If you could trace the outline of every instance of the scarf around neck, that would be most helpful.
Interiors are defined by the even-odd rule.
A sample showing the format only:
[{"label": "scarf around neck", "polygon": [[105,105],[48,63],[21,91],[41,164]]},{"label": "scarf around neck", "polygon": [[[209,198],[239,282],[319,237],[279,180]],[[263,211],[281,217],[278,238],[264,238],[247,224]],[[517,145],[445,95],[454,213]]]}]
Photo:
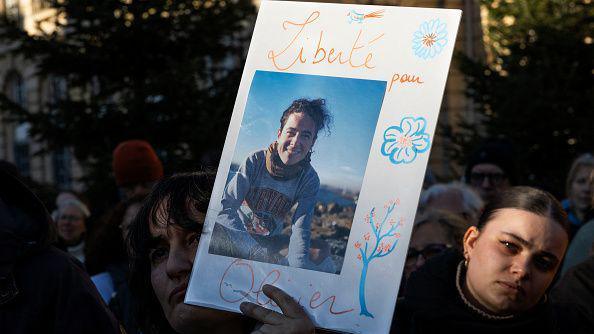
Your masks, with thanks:
[{"label": "scarf around neck", "polygon": [[304,170],[310,165],[311,155],[310,151],[303,160],[293,165],[287,165],[282,162],[278,153],[277,148],[277,143],[275,140],[268,148],[266,152],[266,168],[270,175],[274,178],[278,180],[288,180],[296,177]]}]

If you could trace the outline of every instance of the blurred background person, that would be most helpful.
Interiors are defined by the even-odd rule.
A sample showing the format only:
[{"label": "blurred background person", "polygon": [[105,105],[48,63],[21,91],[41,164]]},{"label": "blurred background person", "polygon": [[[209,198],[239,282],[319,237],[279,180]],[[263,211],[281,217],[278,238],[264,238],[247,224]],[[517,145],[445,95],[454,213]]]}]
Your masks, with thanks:
[{"label": "blurred background person", "polygon": [[589,334],[594,332],[594,254],[591,254],[586,260],[571,268],[564,274],[551,293],[551,297],[555,311],[568,320],[563,322],[560,333],[578,333]]},{"label": "blurred background person", "polygon": [[448,249],[453,248],[461,252],[462,250],[462,238],[466,230],[471,224],[466,220],[457,215],[444,211],[434,210],[430,210],[423,213],[416,221],[414,225],[405,264],[404,273],[404,278],[408,279],[411,273],[415,271],[423,265],[428,259],[441,254]]},{"label": "blurred background person", "polygon": [[137,195],[147,195],[150,191],[153,185],[164,175],[162,162],[157,155],[151,144],[143,140],[129,140],[119,143],[113,152],[113,161],[112,166],[115,179],[122,199],[127,199]]},{"label": "blurred background person", "polygon": [[[64,192],[61,192],[56,196],[55,203],[56,208],[60,207],[60,206],[68,200],[78,200],[77,196],[71,192],[67,191],[62,191]],[[59,216],[58,210],[57,209],[53,211],[51,215],[53,220],[56,221],[58,220]]]},{"label": "blurred background person", "polygon": [[491,140],[486,142],[476,151],[471,155],[466,167],[464,178],[465,182],[473,188],[481,197],[486,202],[490,201],[496,194],[506,189],[515,184],[515,172],[513,152],[513,147],[505,141],[499,140]]},{"label": "blurred background person", "polygon": [[[589,219],[592,211],[586,211],[586,207],[590,210],[594,204],[593,180],[594,176],[594,157],[588,153],[576,158],[571,167],[567,180],[567,192],[568,198],[562,202],[570,218],[571,227],[574,237],[569,246],[563,264],[561,277],[551,294],[555,311],[570,320],[563,323],[562,333],[594,333],[594,219]],[[585,205],[584,198],[587,193],[590,199]],[[582,212],[583,216],[579,216],[579,207],[584,208]]]},{"label": "blurred background person", "polygon": [[590,184],[590,176],[594,170],[594,156],[588,153],[580,156],[574,160],[569,170],[566,181],[566,194],[567,198],[562,201],[563,208],[566,210],[570,222],[571,232],[571,239],[580,227],[586,222],[588,212],[591,210],[592,192]]},{"label": "blurred background person", "polygon": [[436,180],[434,174],[431,169],[430,166],[427,166],[424,177],[423,181],[422,190],[426,190],[427,189],[433,185],[436,184]]},{"label": "blurred background person", "polygon": [[100,222],[93,234],[88,240],[86,266],[89,273],[101,296],[115,316],[122,324],[128,333],[137,333],[138,331],[134,317],[128,281],[129,277],[129,266],[126,246],[125,242],[131,222],[135,217],[146,195],[136,195],[118,204],[106,218]]},{"label": "blurred background person", "polygon": [[51,245],[56,237],[55,226],[41,201],[19,180],[0,169],[0,284],[0,326],[2,334],[49,333],[64,334],[95,333],[99,334],[120,333],[118,323],[104,305],[80,262]]},{"label": "blurred background person", "polygon": [[[566,273],[573,267],[587,260],[588,257],[594,255],[594,218],[591,218],[580,227],[575,234],[570,244],[562,266],[562,274]],[[594,170],[591,170],[588,180],[588,184],[590,188],[591,199],[591,203],[590,205],[594,207]]]},{"label": "blurred background person", "polygon": [[57,218],[56,223],[58,234],[58,247],[71,255],[84,264],[86,259],[86,245],[87,229],[86,220],[90,214],[88,207],[78,199],[69,197],[61,202],[56,210],[56,214]]},{"label": "blurred background person", "polygon": [[446,183],[442,183],[434,184],[420,194],[419,209],[422,212],[426,210],[436,210],[445,211],[461,217],[466,220],[471,224],[476,224],[478,218],[483,208],[484,203],[479,195],[470,187],[458,182]]}]

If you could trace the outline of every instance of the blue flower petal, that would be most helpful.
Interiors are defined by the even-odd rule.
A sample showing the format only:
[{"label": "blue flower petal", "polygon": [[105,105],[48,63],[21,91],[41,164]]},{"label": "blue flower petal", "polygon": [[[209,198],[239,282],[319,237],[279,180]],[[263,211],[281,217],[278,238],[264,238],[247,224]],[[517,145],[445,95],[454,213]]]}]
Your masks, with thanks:
[{"label": "blue flower petal", "polygon": [[415,150],[411,147],[407,147],[402,150],[401,151],[402,154],[401,155],[402,161],[405,163],[409,163],[413,161],[416,157],[417,154]]},{"label": "blue flower petal", "polygon": [[429,148],[430,141],[429,140],[429,135],[424,133],[421,137],[412,141],[415,149],[417,153],[422,153],[428,150]]},{"label": "blue flower petal", "polygon": [[[422,22],[419,27],[418,30],[413,33],[412,46],[413,51],[416,56],[422,59],[429,59],[434,57],[441,53],[447,43],[447,24],[439,19],[430,20]],[[423,39],[430,34],[434,35],[435,41],[431,46],[428,46],[423,43]]]},{"label": "blue flower petal", "polygon": [[391,155],[392,153],[393,152],[399,150],[398,146],[397,141],[386,141],[382,146],[382,154],[387,155]]},{"label": "blue flower petal", "polygon": [[400,136],[402,135],[403,131],[401,127],[397,126],[390,126],[384,133],[384,139],[387,140],[395,140]]},{"label": "blue flower petal", "polygon": [[[416,159],[418,153],[423,153],[429,149],[430,138],[429,134],[425,133],[426,127],[426,120],[421,117],[417,118],[411,117],[406,117],[401,120],[400,126],[392,126],[387,128],[384,133],[384,141],[381,148],[382,155],[389,156],[390,161],[394,164],[406,163],[410,163]],[[401,147],[398,139],[403,136],[408,136],[411,141],[412,145]]]}]

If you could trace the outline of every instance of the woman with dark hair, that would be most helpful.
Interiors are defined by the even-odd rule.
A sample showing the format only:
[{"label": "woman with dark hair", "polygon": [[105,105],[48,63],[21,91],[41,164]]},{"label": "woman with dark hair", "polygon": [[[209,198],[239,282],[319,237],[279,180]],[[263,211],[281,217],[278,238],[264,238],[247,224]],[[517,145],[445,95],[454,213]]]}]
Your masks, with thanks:
[{"label": "woman with dark hair", "polygon": [[397,306],[395,326],[399,333],[428,333],[441,332],[444,328],[459,333],[510,333],[523,332],[550,333],[559,328],[548,301],[546,294],[563,258],[568,242],[568,229],[567,216],[558,201],[549,193],[529,187],[514,187],[500,193],[487,206],[479,219],[478,225],[468,228],[463,239],[463,254],[453,251],[449,251],[428,261],[425,265],[411,275],[403,302]]},{"label": "woman with dark hair", "polygon": [[[249,155],[228,183],[221,202],[222,208],[217,218],[209,253],[328,272],[334,272],[336,268],[329,254],[329,250],[315,259],[310,258],[311,234],[311,223],[320,183],[319,176],[310,163],[312,150],[320,130],[329,128],[331,118],[324,99],[297,99],[282,114],[276,140],[267,148]],[[286,239],[282,234],[285,218],[296,205],[291,221],[291,234],[288,243],[288,253],[285,257],[278,252],[287,246]]]},{"label": "woman with dark hair", "polygon": [[[238,314],[212,309],[184,304],[184,299],[207,209],[214,178],[210,173],[201,172],[197,173],[175,175],[159,181],[143,204],[131,226],[128,238],[131,260],[131,271],[130,284],[132,295],[135,299],[139,327],[144,334],[163,333],[243,333],[252,331],[256,322]],[[241,312],[262,322],[260,329],[263,333],[311,333],[315,328],[301,307],[294,300],[279,289],[266,285],[263,292],[276,302],[286,313],[281,314],[250,303],[241,304]]]}]

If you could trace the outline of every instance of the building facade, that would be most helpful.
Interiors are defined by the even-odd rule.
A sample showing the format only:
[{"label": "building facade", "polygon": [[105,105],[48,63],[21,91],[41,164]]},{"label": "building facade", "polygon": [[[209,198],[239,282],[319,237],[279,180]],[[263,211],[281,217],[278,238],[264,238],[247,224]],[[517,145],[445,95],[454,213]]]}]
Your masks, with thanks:
[{"label": "building facade", "polygon": [[[53,152],[44,154],[37,154],[44,148],[43,143],[34,140],[29,133],[30,124],[11,122],[5,119],[0,118],[0,160],[4,160],[15,164],[22,175],[42,184],[50,184],[61,190],[82,190],[82,185],[76,181],[82,174],[81,167],[73,157],[71,149],[65,147]],[[68,93],[64,81],[54,78],[41,77],[36,74],[36,68],[34,64],[20,57],[9,54],[11,46],[7,45],[0,45],[0,88],[11,101],[32,112],[38,112],[42,106]],[[49,32],[53,29],[56,16],[55,11],[49,7],[49,1],[39,0],[0,0],[0,14],[18,22],[21,27],[31,35],[40,33],[40,29]]]}]

